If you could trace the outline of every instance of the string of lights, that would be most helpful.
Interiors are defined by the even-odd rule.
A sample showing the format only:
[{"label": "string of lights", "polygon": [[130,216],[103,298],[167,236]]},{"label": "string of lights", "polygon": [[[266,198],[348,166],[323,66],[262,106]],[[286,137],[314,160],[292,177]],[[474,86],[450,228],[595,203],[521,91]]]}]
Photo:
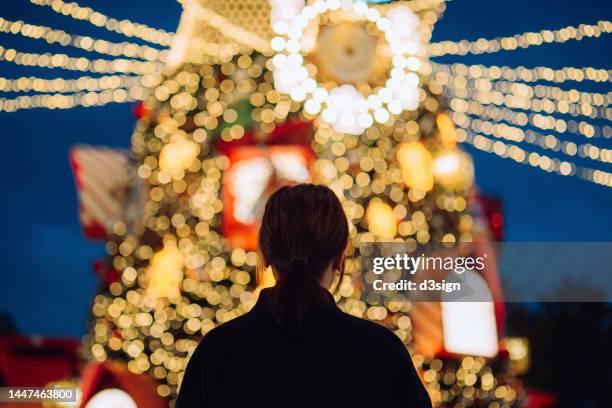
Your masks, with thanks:
[{"label": "string of lights", "polygon": [[492,105],[505,106],[509,108],[537,112],[566,114],[576,118],[582,116],[594,119],[605,119],[609,120],[612,116],[612,109],[604,107],[599,107],[586,103],[572,103],[565,101],[556,101],[546,98],[531,98],[514,95],[496,91],[482,91],[465,87],[453,87],[445,86],[445,94],[450,98],[454,97],[470,101],[476,101],[484,105]]},{"label": "string of lights", "polygon": [[480,91],[489,91],[493,90],[522,97],[533,98],[533,97],[544,98],[572,103],[585,103],[594,106],[607,106],[612,98],[612,92],[604,93],[581,91],[577,89],[563,89],[559,87],[543,85],[539,85],[531,86],[527,84],[519,82],[502,80],[493,81],[485,78],[472,79],[464,76],[450,75],[443,73],[438,73],[434,75],[434,80],[442,85],[446,85],[454,87],[476,89]]},{"label": "string of lights", "polygon": [[467,76],[473,78],[485,78],[493,80],[504,79],[510,81],[517,81],[530,82],[545,81],[559,83],[570,81],[581,82],[585,81],[602,82],[612,82],[612,70],[589,67],[578,68],[574,67],[565,67],[558,69],[543,67],[528,68],[521,66],[514,68],[503,66],[487,66],[479,64],[472,65],[468,65],[460,63],[446,64],[442,64],[430,62],[432,69],[434,73],[441,72],[451,73],[460,76]]},{"label": "string of lights", "polygon": [[537,168],[547,172],[553,172],[565,176],[575,176],[584,180],[608,187],[612,187],[612,173],[595,169],[583,167],[579,167],[572,163],[535,152],[531,152],[513,144],[503,142],[499,140],[493,140],[482,135],[458,127],[457,132],[458,141],[467,143],[479,150],[487,153],[491,153],[503,158],[514,160],[515,162]]},{"label": "string of lights", "polygon": [[577,144],[571,141],[564,141],[553,135],[546,135],[530,130],[526,130],[503,123],[489,121],[478,118],[473,118],[467,115],[460,113],[454,113],[452,116],[453,121],[460,127],[467,130],[472,130],[478,133],[494,137],[497,139],[503,139],[517,143],[525,142],[537,146],[544,149],[562,153],[568,156],[574,157],[577,155],[581,157],[605,163],[612,163],[612,150],[593,145],[589,143],[585,144]]},{"label": "string of lights", "polygon": [[43,39],[50,44],[57,44],[63,46],[70,46],[90,52],[94,52],[112,56],[122,56],[130,58],[137,58],[149,61],[164,61],[167,53],[167,50],[161,50],[145,45],[141,45],[128,42],[116,43],[101,39],[96,39],[88,36],[74,35],[59,29],[54,29],[50,27],[26,23],[23,21],[11,21],[0,17],[0,32],[12,34],[34,39]]},{"label": "string of lights", "polygon": [[122,88],[129,89],[136,86],[153,84],[157,77],[156,75],[146,76],[112,75],[110,76],[95,77],[85,76],[72,79],[59,78],[21,77],[15,79],[0,77],[0,92],[56,92],[61,93],[85,91],[101,91],[101,90]]},{"label": "string of lights", "polygon": [[542,30],[538,32],[528,32],[511,36],[497,38],[488,40],[483,38],[473,41],[464,40],[456,41],[443,41],[436,43],[432,43],[430,49],[430,56],[435,57],[447,55],[459,55],[492,53],[504,50],[511,51],[521,48],[525,48],[550,43],[562,43],[572,40],[579,41],[585,38],[597,38],[612,31],[612,23],[609,21],[600,21],[596,24],[582,24],[575,26],[569,26],[556,30]]},{"label": "string of lights", "polygon": [[10,48],[6,48],[0,45],[0,61],[7,61],[22,66],[35,66],[47,68],[61,68],[66,70],[81,71],[88,71],[96,73],[112,73],[153,74],[161,72],[164,65],[158,62],[142,61],[127,59],[115,59],[111,60],[99,59],[91,59],[83,57],[70,57],[65,54],[41,53],[29,53],[23,52]]},{"label": "string of lights", "polygon": [[517,111],[507,108],[502,108],[492,105],[483,105],[476,101],[457,98],[452,98],[449,103],[452,110],[459,113],[469,114],[496,121],[503,121],[523,127],[529,125],[545,130],[552,130],[559,133],[566,133],[579,134],[588,138],[597,137],[612,138],[612,127],[606,125],[600,126],[584,121],[566,120],[552,116],[526,112]]},{"label": "string of lights", "polygon": [[130,37],[134,37],[152,43],[164,46],[170,46],[174,33],[163,30],[150,27],[144,24],[133,22],[127,19],[119,20],[112,18],[89,7],[83,7],[75,2],[65,2],[62,0],[30,0],[31,3],[40,6],[47,6],[57,13],[72,17],[77,20],[87,21],[95,26]]},{"label": "string of lights", "polygon": [[131,102],[141,100],[148,95],[148,91],[146,87],[136,86],[129,89],[109,89],[98,92],[84,92],[69,94],[56,93],[18,96],[14,98],[0,98],[0,112],[14,112],[25,109],[41,108],[54,109],[68,109],[80,106],[86,107],[97,106],[101,106],[111,103],[120,103]]}]

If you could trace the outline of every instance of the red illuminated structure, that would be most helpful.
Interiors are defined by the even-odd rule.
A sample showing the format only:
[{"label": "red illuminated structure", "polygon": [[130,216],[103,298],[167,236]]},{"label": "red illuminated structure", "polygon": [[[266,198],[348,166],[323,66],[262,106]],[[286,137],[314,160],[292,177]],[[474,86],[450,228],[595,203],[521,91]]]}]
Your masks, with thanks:
[{"label": "red illuminated structure", "polygon": [[310,149],[297,145],[273,145],[268,147],[248,146],[239,146],[230,150],[228,154],[230,162],[230,167],[224,174],[222,195],[224,204],[223,221],[223,232],[232,247],[237,247],[249,250],[255,250],[257,246],[257,233],[265,204],[270,195],[279,188],[285,185],[310,181],[310,169],[314,156]]},{"label": "red illuminated structure", "polygon": [[79,345],[78,341],[74,339],[55,339],[33,338],[18,336],[0,336],[0,385],[10,387],[42,387],[50,382],[71,377],[75,375],[77,371],[76,351]]}]

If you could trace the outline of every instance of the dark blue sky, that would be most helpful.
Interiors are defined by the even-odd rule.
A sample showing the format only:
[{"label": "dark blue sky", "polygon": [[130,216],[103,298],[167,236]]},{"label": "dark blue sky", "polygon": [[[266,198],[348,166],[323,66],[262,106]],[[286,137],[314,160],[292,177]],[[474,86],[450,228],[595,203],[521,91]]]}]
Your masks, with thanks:
[{"label": "dark blue sky", "polygon": [[[90,262],[104,254],[102,243],[88,242],[82,237],[78,223],[76,193],[67,157],[70,146],[80,143],[127,147],[134,123],[131,104],[111,104],[103,107],[74,109],[65,111],[27,110],[9,114],[0,113],[4,157],[0,161],[3,186],[0,215],[2,226],[2,280],[0,284],[0,311],[10,312],[21,331],[28,334],[79,335],[84,331],[91,299],[96,285]],[[467,148],[474,155],[477,182],[482,190],[503,200],[506,219],[505,231],[507,241],[528,242],[563,241],[612,241],[612,190],[580,180],[549,174]],[[434,41],[485,38],[582,23],[591,23],[612,17],[612,3],[604,1],[495,1],[449,1],[446,15],[435,27]],[[611,42],[609,37],[535,47],[531,49],[468,57],[452,57],[438,60],[515,66],[588,67],[611,68]],[[117,19],[126,18],[174,32],[181,12],[178,2],[171,0],[152,2],[143,0],[115,1],[79,1]],[[122,42],[125,38],[57,14],[46,8],[32,5],[26,0],[0,2],[0,16],[63,29],[69,32]],[[0,34],[0,45],[36,52],[48,50],[79,56],[78,50],[49,45],[41,41]],[[76,77],[83,73],[18,67],[3,61],[0,65],[0,76],[11,77],[34,75],[45,77]],[[602,93],[610,91],[609,85],[569,84]]]}]

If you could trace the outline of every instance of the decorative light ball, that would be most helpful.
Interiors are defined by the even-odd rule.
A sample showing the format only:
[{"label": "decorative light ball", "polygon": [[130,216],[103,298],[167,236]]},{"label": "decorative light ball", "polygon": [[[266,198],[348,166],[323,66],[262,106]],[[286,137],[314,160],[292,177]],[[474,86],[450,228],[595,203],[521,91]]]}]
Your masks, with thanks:
[{"label": "decorative light ball", "polygon": [[433,161],[433,174],[436,182],[446,188],[467,188],[472,185],[474,177],[474,172],[472,160],[467,154],[457,149],[446,150],[436,155]]},{"label": "decorative light ball", "polygon": [[366,219],[369,231],[378,237],[391,239],[395,237],[397,233],[397,223],[398,221],[393,212],[392,208],[387,204],[380,201],[371,201],[368,206],[366,214]]},{"label": "decorative light ball", "polygon": [[402,143],[397,150],[397,157],[402,171],[403,181],[408,187],[417,189],[424,192],[432,190],[434,178],[432,168],[432,157],[430,151],[420,142]]},{"label": "decorative light ball", "polygon": [[178,137],[169,143],[163,146],[159,158],[159,165],[161,170],[169,173],[172,175],[177,175],[189,167],[197,157],[200,151],[200,148],[198,144],[182,137]]},{"label": "decorative light ball", "polygon": [[[361,134],[375,122],[383,124],[388,122],[392,115],[398,115],[404,110],[415,110],[419,104],[419,78],[416,72],[420,67],[419,53],[421,44],[418,29],[419,20],[409,8],[400,5],[390,9],[388,18],[362,1],[317,0],[312,4],[305,6],[294,16],[296,7],[290,7],[292,11],[282,18],[275,17],[273,27],[277,35],[272,38],[270,45],[277,54],[272,58],[274,85],[279,92],[287,94],[296,102],[304,103],[304,109],[311,115],[320,114],[323,121],[329,123],[335,131],[348,134]],[[306,46],[305,38],[312,35],[312,28],[323,14],[337,12],[341,19],[340,24],[329,26],[325,25],[318,36],[316,69],[307,69],[303,55],[309,54],[311,47]],[[390,66],[382,69],[383,80],[367,98],[358,90],[362,84],[367,85],[377,71],[373,62],[381,58],[390,58]],[[385,40],[378,42],[362,24],[374,24]],[[319,78],[321,85],[315,77],[315,71],[332,76],[330,80]],[[275,16],[283,13],[275,12]]]}]

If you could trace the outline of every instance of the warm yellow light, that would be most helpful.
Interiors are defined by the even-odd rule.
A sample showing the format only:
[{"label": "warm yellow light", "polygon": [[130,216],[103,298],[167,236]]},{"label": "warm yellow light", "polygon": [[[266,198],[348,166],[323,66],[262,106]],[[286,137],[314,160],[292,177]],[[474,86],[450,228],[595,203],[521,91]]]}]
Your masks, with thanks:
[{"label": "warm yellow light", "polygon": [[520,374],[524,374],[528,369],[530,364],[529,351],[529,344],[527,338],[517,337],[509,337],[502,340],[502,344],[508,352],[512,367]]},{"label": "warm yellow light", "polygon": [[154,298],[163,297],[174,297],[180,294],[180,286],[183,276],[183,267],[184,261],[183,256],[177,247],[173,244],[167,244],[163,249],[155,254],[148,269],[149,282],[149,286],[147,290],[147,296]]},{"label": "warm yellow light", "polygon": [[276,282],[273,271],[271,267],[267,267],[263,269],[263,271],[259,273],[258,286],[260,289],[267,288],[275,286]]},{"label": "warm yellow light", "polygon": [[382,238],[394,238],[397,232],[397,219],[394,214],[392,209],[389,205],[379,201],[374,201],[369,204],[367,211],[366,218],[368,224],[368,228],[371,233]]},{"label": "warm yellow light", "polygon": [[444,187],[451,188],[467,188],[473,183],[473,166],[471,160],[467,154],[458,150],[447,150],[437,155],[433,162],[433,174],[436,182]]},{"label": "warm yellow light", "polygon": [[432,159],[431,153],[419,142],[405,143],[400,145],[397,154],[398,160],[402,169],[403,178],[404,182],[408,187],[415,188],[422,191],[427,191],[431,190],[433,186]]},{"label": "warm yellow light", "polygon": [[440,136],[441,140],[445,147],[451,148],[455,146],[457,141],[457,137],[456,130],[454,124],[449,116],[445,113],[441,113],[436,116],[436,123],[438,128],[440,132]]},{"label": "warm yellow light", "polygon": [[192,141],[183,138],[179,138],[167,144],[163,147],[160,153],[159,164],[161,170],[169,172],[171,174],[176,174],[188,168],[198,156],[200,149],[198,144]]}]

